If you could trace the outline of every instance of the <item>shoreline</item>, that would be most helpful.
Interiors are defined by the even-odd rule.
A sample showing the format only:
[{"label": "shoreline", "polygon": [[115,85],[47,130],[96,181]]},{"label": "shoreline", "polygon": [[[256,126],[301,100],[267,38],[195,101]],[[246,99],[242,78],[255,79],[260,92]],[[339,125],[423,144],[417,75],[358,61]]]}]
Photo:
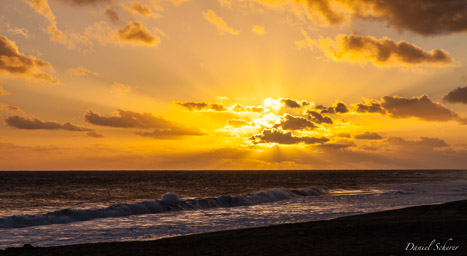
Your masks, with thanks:
[{"label": "shoreline", "polygon": [[9,255],[142,255],[299,255],[467,255],[467,200],[463,200],[433,205],[424,205],[372,213],[348,216],[329,220],[278,225],[180,236],[149,241],[118,242],[70,245],[54,247],[37,247],[27,246],[20,248],[8,248],[0,252],[0,256]]}]

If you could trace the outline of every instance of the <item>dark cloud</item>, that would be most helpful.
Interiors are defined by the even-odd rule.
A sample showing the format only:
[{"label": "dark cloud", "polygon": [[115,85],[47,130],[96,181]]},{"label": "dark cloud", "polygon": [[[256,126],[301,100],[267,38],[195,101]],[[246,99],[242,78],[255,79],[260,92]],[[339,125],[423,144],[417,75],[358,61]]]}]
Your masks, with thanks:
[{"label": "dark cloud", "polygon": [[282,98],[280,99],[281,105],[282,103],[285,107],[292,108],[300,108],[311,105],[314,103],[304,100],[300,101],[295,99],[286,98]]},{"label": "dark cloud", "polygon": [[400,137],[391,137],[387,139],[387,141],[394,145],[406,148],[409,147],[413,148],[413,147],[425,149],[430,149],[435,148],[446,147],[450,146],[443,140],[438,138],[422,137],[421,136],[419,140],[412,141],[406,140]]},{"label": "dark cloud", "polygon": [[378,140],[382,139],[382,136],[377,133],[371,132],[367,132],[363,133],[355,135],[355,139],[372,140]]},{"label": "dark cloud", "polygon": [[365,103],[360,103],[356,104],[356,111],[360,113],[378,113],[388,115],[394,118],[407,118],[414,117],[428,121],[444,121],[455,120],[463,124],[467,124],[467,119],[463,117],[439,103],[434,102],[426,95],[421,95],[423,96],[409,98],[396,96],[383,96],[380,101],[374,100],[369,100]]},{"label": "dark cloud", "polygon": [[46,130],[57,130],[78,131],[82,132],[87,131],[94,131],[91,129],[85,128],[74,125],[68,122],[64,124],[62,124],[55,122],[45,122],[40,120],[36,118],[27,118],[19,116],[10,116],[5,119],[6,124],[12,127],[19,128],[17,129],[37,130],[41,129]]},{"label": "dark cloud", "polygon": [[103,135],[98,133],[94,131],[90,131],[92,132],[88,132],[87,135],[87,136],[95,138],[101,138],[105,137]]},{"label": "dark cloud", "polygon": [[280,98],[280,102],[286,106],[286,107],[293,108],[301,108],[302,106],[297,100],[293,99],[282,98],[281,100]]},{"label": "dark cloud", "polygon": [[123,29],[119,30],[118,31],[118,35],[121,40],[138,44],[155,45],[156,45],[160,42],[160,38],[151,34],[147,28],[145,27],[140,23],[135,21],[132,21],[126,25]]},{"label": "dark cloud", "polygon": [[386,112],[385,110],[378,101],[374,100],[371,100],[364,103],[358,103],[357,102],[355,111],[359,113],[374,113],[385,114]]},{"label": "dark cloud", "polygon": [[361,63],[371,62],[377,65],[444,65],[451,64],[453,61],[450,55],[445,51],[441,49],[435,49],[427,52],[415,45],[405,41],[401,41],[397,42],[391,39],[385,37],[380,39],[370,36],[346,35],[340,35],[337,36],[335,41],[328,39],[323,41],[322,48],[330,58],[339,61],[347,61]]},{"label": "dark cloud", "polygon": [[14,42],[9,40],[5,37],[0,35],[0,73],[5,73],[10,75],[24,77],[37,80],[43,80],[52,83],[58,83],[58,79],[54,77],[49,74],[42,71],[41,69],[48,69],[53,70],[52,65],[44,61],[33,56],[27,56],[20,53],[17,46]]},{"label": "dark cloud", "polygon": [[324,113],[333,114],[344,114],[348,112],[349,112],[348,106],[343,102],[339,101],[336,101],[331,107],[327,107],[327,109],[325,106],[321,105],[316,106],[316,109],[320,110],[321,114],[326,114]]},{"label": "dark cloud", "polygon": [[188,110],[193,111],[203,111],[207,110],[218,111],[222,112],[223,111],[227,111],[227,108],[221,103],[214,103],[196,102],[176,102],[176,104],[188,109]]},{"label": "dark cloud", "polygon": [[392,117],[397,118],[417,117],[423,120],[432,121],[445,121],[458,119],[459,115],[451,110],[438,103],[432,102],[427,95],[422,95],[424,96],[408,98],[395,96],[383,96],[381,104],[384,108]]},{"label": "dark cloud", "polygon": [[325,123],[329,124],[333,124],[333,122],[331,118],[323,114],[321,114],[315,111],[309,110],[306,112],[309,116],[309,117],[311,120],[312,121],[319,124]]},{"label": "dark cloud", "polygon": [[465,87],[459,87],[449,92],[443,99],[444,101],[452,103],[460,103],[467,104],[467,86]]},{"label": "dark cloud", "polygon": [[194,110],[200,111],[209,109],[208,104],[203,102],[176,102],[176,104],[186,108],[191,111],[196,111]]},{"label": "dark cloud", "polygon": [[346,104],[342,102],[337,101],[339,102],[336,102],[333,106],[333,108],[336,113],[343,114],[349,112],[349,110]]},{"label": "dark cloud", "polygon": [[309,130],[317,128],[317,126],[308,120],[304,118],[300,117],[295,117],[289,114],[286,114],[280,123],[279,123],[274,126],[275,128],[279,128],[279,127],[285,130]]},{"label": "dark cloud", "polygon": [[455,33],[463,33],[467,31],[467,3],[463,0],[412,0],[408,1],[404,0],[361,0],[357,1],[339,0],[307,0],[303,1],[293,0],[284,1],[270,0],[255,0],[261,3],[276,6],[280,3],[291,3],[303,6],[313,14],[320,14],[329,24],[341,24],[349,20],[358,19],[367,19],[384,22],[390,26],[402,31],[409,31],[426,36]]},{"label": "dark cloud", "polygon": [[114,10],[112,6],[109,6],[109,7],[105,9],[104,13],[109,19],[113,24],[117,24],[121,21],[120,20],[118,13]]},{"label": "dark cloud", "polygon": [[[373,17],[387,21],[389,25],[401,30],[407,30],[415,32],[422,35],[431,35],[455,33],[462,33],[467,31],[467,2],[463,0],[447,0],[443,1],[433,0],[413,0],[409,1],[399,0],[366,0],[362,1],[355,1],[354,11],[359,15],[363,17]],[[359,4],[368,4],[374,11],[369,14],[365,14],[365,9],[358,9],[362,6]]]},{"label": "dark cloud", "polygon": [[114,116],[102,116],[90,110],[85,115],[85,120],[90,123],[95,125],[122,128],[134,128],[149,129],[153,128],[154,132],[137,132],[138,135],[157,138],[161,137],[189,135],[206,135],[197,128],[192,126],[188,127],[165,119],[161,117],[154,116],[150,113],[140,113],[132,111],[118,110]]},{"label": "dark cloud", "polygon": [[324,137],[320,137],[294,136],[291,132],[276,130],[278,129],[264,129],[261,134],[251,136],[250,138],[255,144],[260,143],[267,143],[290,144],[297,144],[301,143],[308,144],[313,144],[324,143],[330,140]]}]

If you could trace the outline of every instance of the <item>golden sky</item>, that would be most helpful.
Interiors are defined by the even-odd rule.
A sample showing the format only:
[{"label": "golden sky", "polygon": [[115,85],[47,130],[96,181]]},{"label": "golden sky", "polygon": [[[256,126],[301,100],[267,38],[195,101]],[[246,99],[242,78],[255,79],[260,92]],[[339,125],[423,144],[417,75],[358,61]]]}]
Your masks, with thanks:
[{"label": "golden sky", "polygon": [[0,170],[149,169],[339,169],[467,168],[467,50],[467,0],[432,1],[357,0],[19,0],[0,1]]}]

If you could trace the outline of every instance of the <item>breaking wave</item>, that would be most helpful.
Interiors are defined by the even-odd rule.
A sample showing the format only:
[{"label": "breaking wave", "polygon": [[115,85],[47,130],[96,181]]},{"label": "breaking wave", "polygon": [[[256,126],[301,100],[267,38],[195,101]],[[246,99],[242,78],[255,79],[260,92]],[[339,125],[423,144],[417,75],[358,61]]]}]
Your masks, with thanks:
[{"label": "breaking wave", "polygon": [[231,196],[227,195],[211,198],[180,199],[177,194],[171,192],[164,194],[162,198],[158,200],[145,201],[131,204],[123,204],[113,205],[105,208],[91,209],[66,209],[50,212],[44,214],[28,215],[18,215],[0,218],[0,228],[18,228],[41,225],[60,224],[90,220],[98,218],[121,217],[133,215],[152,214],[174,211],[194,210],[224,207],[246,206],[290,199],[295,197],[306,196],[318,196],[328,192],[327,188],[324,187],[320,188],[313,188],[290,190],[283,188],[279,188],[248,194],[237,196]]}]

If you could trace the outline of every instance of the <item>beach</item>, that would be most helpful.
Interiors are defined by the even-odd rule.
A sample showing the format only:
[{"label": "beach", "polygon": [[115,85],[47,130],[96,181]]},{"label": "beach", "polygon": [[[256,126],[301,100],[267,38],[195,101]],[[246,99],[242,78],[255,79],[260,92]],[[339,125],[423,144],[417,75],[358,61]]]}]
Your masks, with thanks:
[{"label": "beach", "polygon": [[161,239],[152,241],[124,242],[86,244],[52,247],[37,247],[25,246],[21,248],[10,248],[0,251],[0,255],[125,255],[280,255],[467,255],[467,199],[443,204],[418,206],[394,210],[338,218],[330,220],[280,225],[200,234]]}]

